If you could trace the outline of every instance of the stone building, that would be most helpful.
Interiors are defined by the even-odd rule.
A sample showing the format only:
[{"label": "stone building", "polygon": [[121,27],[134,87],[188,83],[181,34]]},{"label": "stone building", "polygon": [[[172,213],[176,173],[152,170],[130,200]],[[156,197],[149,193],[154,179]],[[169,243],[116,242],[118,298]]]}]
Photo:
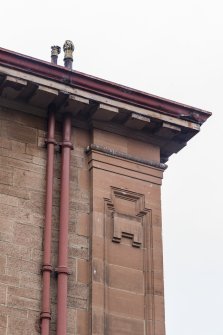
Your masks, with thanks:
[{"label": "stone building", "polygon": [[198,133],[202,124],[209,117],[210,113],[71,70],[72,58],[72,43],[65,44],[65,67],[55,65],[59,48],[52,48],[52,63],[45,62],[0,48],[0,335],[35,335],[40,334],[75,335],[98,334],[165,335],[160,191],[165,164],[169,157],[183,148],[191,137]]}]

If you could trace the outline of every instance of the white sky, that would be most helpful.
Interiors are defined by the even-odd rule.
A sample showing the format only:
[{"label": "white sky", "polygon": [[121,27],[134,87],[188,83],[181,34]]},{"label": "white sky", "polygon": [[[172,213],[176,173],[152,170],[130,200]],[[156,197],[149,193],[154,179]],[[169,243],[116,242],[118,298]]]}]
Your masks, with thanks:
[{"label": "white sky", "polygon": [[223,5],[221,1],[213,0],[162,0],[112,0],[34,1],[22,0],[16,1],[8,0],[1,2],[1,11],[0,30],[2,47],[45,60],[50,60],[50,46],[54,44],[63,45],[65,39],[72,39],[76,47],[74,65],[75,69],[96,76],[197,107],[212,111],[213,115],[202,128],[201,133],[189,142],[188,146],[168,161],[169,168],[165,173],[162,196],[165,279],[166,317],[166,335],[223,335],[222,313],[223,307],[223,282],[222,203],[222,174],[221,137],[223,126],[222,101],[221,101],[223,77]]}]

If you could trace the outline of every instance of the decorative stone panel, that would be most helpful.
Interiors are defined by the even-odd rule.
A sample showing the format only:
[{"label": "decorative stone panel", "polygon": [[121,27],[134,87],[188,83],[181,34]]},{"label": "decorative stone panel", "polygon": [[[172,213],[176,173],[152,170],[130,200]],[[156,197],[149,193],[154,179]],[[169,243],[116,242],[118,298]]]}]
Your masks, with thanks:
[{"label": "decorative stone panel", "polygon": [[144,208],[144,196],[127,190],[123,190],[118,188],[112,188],[112,192],[111,199],[108,199],[107,202],[108,208],[112,211],[113,225],[113,229],[114,229],[112,241],[115,242],[120,243],[122,238],[123,237],[132,239],[132,246],[136,247],[140,247],[143,242],[143,218],[149,210]]}]

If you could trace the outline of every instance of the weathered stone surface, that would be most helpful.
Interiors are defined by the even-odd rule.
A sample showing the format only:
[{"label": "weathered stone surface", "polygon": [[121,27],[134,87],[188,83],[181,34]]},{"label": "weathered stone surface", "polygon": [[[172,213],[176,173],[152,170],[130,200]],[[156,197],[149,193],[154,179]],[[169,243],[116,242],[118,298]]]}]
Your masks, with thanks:
[{"label": "weathered stone surface", "polygon": [[[72,128],[72,139],[75,149],[71,152],[70,187],[69,255],[68,302],[68,335],[103,334],[165,335],[164,318],[160,192],[162,171],[139,163],[141,158],[159,161],[159,150],[155,145],[142,146],[141,142],[121,136],[95,129],[91,134],[88,130]],[[13,111],[0,111],[0,203],[0,333],[11,335],[39,335],[39,315],[41,306],[43,239],[45,208],[46,166],[46,150],[45,146],[46,128],[46,120],[35,116]],[[55,159],[52,228],[52,260],[53,270],[57,265],[59,221],[61,162],[60,153],[56,152]],[[85,150],[91,143],[106,146],[114,150],[119,150],[131,156],[139,156],[139,162],[95,152],[86,154]],[[57,280],[54,271],[51,280],[51,306],[52,310],[51,335],[55,334],[56,324]],[[56,139],[61,140],[60,129],[58,125]],[[155,329],[155,334],[151,333],[150,329]]]}]

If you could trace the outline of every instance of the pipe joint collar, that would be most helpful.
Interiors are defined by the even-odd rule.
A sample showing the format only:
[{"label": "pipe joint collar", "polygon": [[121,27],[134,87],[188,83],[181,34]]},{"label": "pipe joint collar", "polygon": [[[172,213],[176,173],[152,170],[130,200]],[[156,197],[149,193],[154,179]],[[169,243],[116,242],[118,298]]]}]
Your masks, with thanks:
[{"label": "pipe joint collar", "polygon": [[69,149],[73,150],[73,146],[71,142],[69,141],[64,141],[60,144],[62,148],[71,148]]},{"label": "pipe joint collar", "polygon": [[55,271],[57,274],[63,273],[69,275],[71,274],[71,271],[69,271],[68,267],[60,266],[56,268]]},{"label": "pipe joint collar", "polygon": [[42,272],[46,271],[51,272],[52,272],[53,268],[52,269],[52,265],[46,264],[47,265],[43,265],[42,268]]},{"label": "pipe joint collar", "polygon": [[54,144],[56,147],[57,143],[55,140],[56,139],[51,138],[47,138],[46,140],[45,138],[45,143],[46,145],[50,144]]},{"label": "pipe joint collar", "polygon": [[41,312],[40,315],[40,319],[47,319],[51,320],[51,313],[49,312]]}]

